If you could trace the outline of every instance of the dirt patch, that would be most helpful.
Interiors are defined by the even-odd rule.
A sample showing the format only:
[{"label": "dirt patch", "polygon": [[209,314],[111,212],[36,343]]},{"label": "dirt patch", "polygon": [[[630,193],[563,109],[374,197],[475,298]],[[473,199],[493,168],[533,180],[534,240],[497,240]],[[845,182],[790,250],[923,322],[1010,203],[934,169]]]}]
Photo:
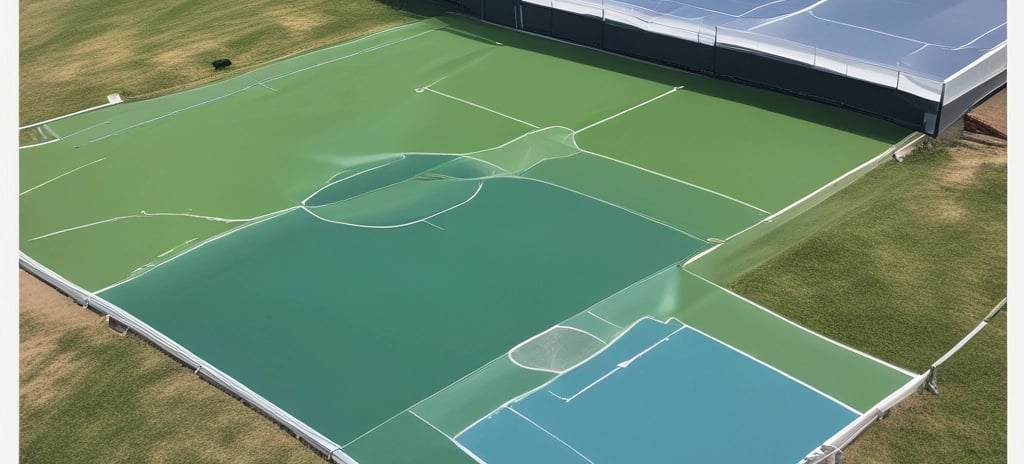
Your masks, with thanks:
[{"label": "dirt patch", "polygon": [[998,131],[1002,132],[1003,134],[1007,134],[1007,91],[1004,87],[1004,89],[993,95],[982,104],[970,111],[970,116]]},{"label": "dirt patch", "polygon": [[949,185],[964,186],[974,182],[978,169],[985,165],[1006,166],[1007,162],[1007,153],[1006,148],[990,146],[973,142],[961,140],[949,147],[953,160],[948,167],[939,173],[941,180]]},{"label": "dirt patch", "polygon": [[292,33],[301,33],[309,31],[328,24],[331,20],[327,15],[316,11],[296,11],[284,9],[267,11],[267,16],[276,23],[279,24]]},{"label": "dirt patch", "polygon": [[19,271],[19,312],[21,316],[28,316],[42,323],[59,324],[69,327],[91,327],[103,322],[100,316],[79,306],[70,298],[60,293],[40,280],[23,271]]}]

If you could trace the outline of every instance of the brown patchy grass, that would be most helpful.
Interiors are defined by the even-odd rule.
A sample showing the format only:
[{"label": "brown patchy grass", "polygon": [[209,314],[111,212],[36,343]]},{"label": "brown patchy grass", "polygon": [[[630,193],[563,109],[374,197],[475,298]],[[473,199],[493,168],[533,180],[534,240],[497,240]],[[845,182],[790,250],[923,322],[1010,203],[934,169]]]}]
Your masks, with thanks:
[{"label": "brown patchy grass", "polygon": [[[23,125],[104,103],[107,95],[116,92],[129,99],[152,97],[195,86],[240,73],[275,59],[329,45],[413,21],[417,17],[372,0],[329,1],[325,0],[252,0],[245,2],[221,0],[175,0],[160,2],[140,2],[125,0],[28,0],[20,2],[20,118]],[[215,72],[210,64],[211,60],[227,57],[234,63],[227,71]]]},{"label": "brown patchy grass", "polygon": [[30,463],[72,462],[83,463],[194,462],[245,463],[320,463],[324,460],[278,426],[211,385],[134,336],[121,336],[106,327],[102,317],[82,308],[37,279],[21,271],[20,278],[20,436],[21,462]]}]

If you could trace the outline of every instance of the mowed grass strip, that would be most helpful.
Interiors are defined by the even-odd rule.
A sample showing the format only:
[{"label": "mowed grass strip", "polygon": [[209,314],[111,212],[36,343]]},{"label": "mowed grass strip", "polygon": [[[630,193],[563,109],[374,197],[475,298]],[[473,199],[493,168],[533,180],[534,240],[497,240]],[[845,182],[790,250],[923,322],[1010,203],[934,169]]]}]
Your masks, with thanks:
[{"label": "mowed grass strip", "polygon": [[[903,162],[885,164],[784,228],[818,220],[825,225],[814,234],[736,279],[731,285],[734,290],[819,333],[916,372],[923,372],[966,334],[1006,295],[1007,255],[1006,212],[1007,186],[1006,149],[959,141],[954,146],[934,146],[916,151]],[[1006,343],[1005,314],[1000,314],[992,325],[939,371],[941,396],[915,396],[894,410],[890,418],[856,442],[843,463],[923,463],[935,461],[989,463],[1006,462]]]},{"label": "mowed grass strip", "polygon": [[20,463],[131,463],[154,462],[223,463],[323,463],[323,459],[277,425],[211,385],[175,361],[134,336],[122,336],[107,328],[101,317],[78,306],[37,279],[20,272]]},{"label": "mowed grass strip", "polygon": [[[27,0],[20,3],[20,122],[25,125],[108,102],[105,95],[117,92],[129,99],[152,97],[195,86],[252,69],[271,60],[325,46],[417,20],[417,16],[373,0],[294,0],[285,2],[274,0],[229,1],[225,0],[175,0],[155,2],[119,0]],[[210,62],[226,57],[234,63],[224,71],[215,72]]]}]

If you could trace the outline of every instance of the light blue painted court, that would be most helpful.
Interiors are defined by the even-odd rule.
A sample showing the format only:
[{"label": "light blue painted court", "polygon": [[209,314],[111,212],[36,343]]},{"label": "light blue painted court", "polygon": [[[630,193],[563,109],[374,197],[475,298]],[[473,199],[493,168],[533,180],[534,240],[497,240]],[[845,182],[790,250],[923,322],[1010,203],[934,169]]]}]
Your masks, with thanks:
[{"label": "light blue painted court", "polygon": [[[456,437],[458,443],[489,464],[555,463],[795,463],[859,416],[859,412],[763,364],[721,342],[673,319],[665,323],[644,317],[598,355],[520,399],[503,406]],[[742,449],[757,450],[757,456],[741,453]]]}]

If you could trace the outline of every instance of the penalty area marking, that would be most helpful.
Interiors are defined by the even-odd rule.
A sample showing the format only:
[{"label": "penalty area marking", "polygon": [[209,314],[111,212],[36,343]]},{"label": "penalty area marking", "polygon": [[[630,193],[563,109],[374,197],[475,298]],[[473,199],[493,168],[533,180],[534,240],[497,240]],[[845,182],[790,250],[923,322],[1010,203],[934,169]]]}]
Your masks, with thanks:
[{"label": "penalty area marking", "polygon": [[668,341],[672,336],[688,327],[680,322],[681,327],[646,348],[629,359],[619,363],[611,370],[579,391],[567,398],[558,395],[548,390],[549,393],[567,403],[571,401],[598,384],[619,370],[628,368],[634,362],[663,343]]}]

